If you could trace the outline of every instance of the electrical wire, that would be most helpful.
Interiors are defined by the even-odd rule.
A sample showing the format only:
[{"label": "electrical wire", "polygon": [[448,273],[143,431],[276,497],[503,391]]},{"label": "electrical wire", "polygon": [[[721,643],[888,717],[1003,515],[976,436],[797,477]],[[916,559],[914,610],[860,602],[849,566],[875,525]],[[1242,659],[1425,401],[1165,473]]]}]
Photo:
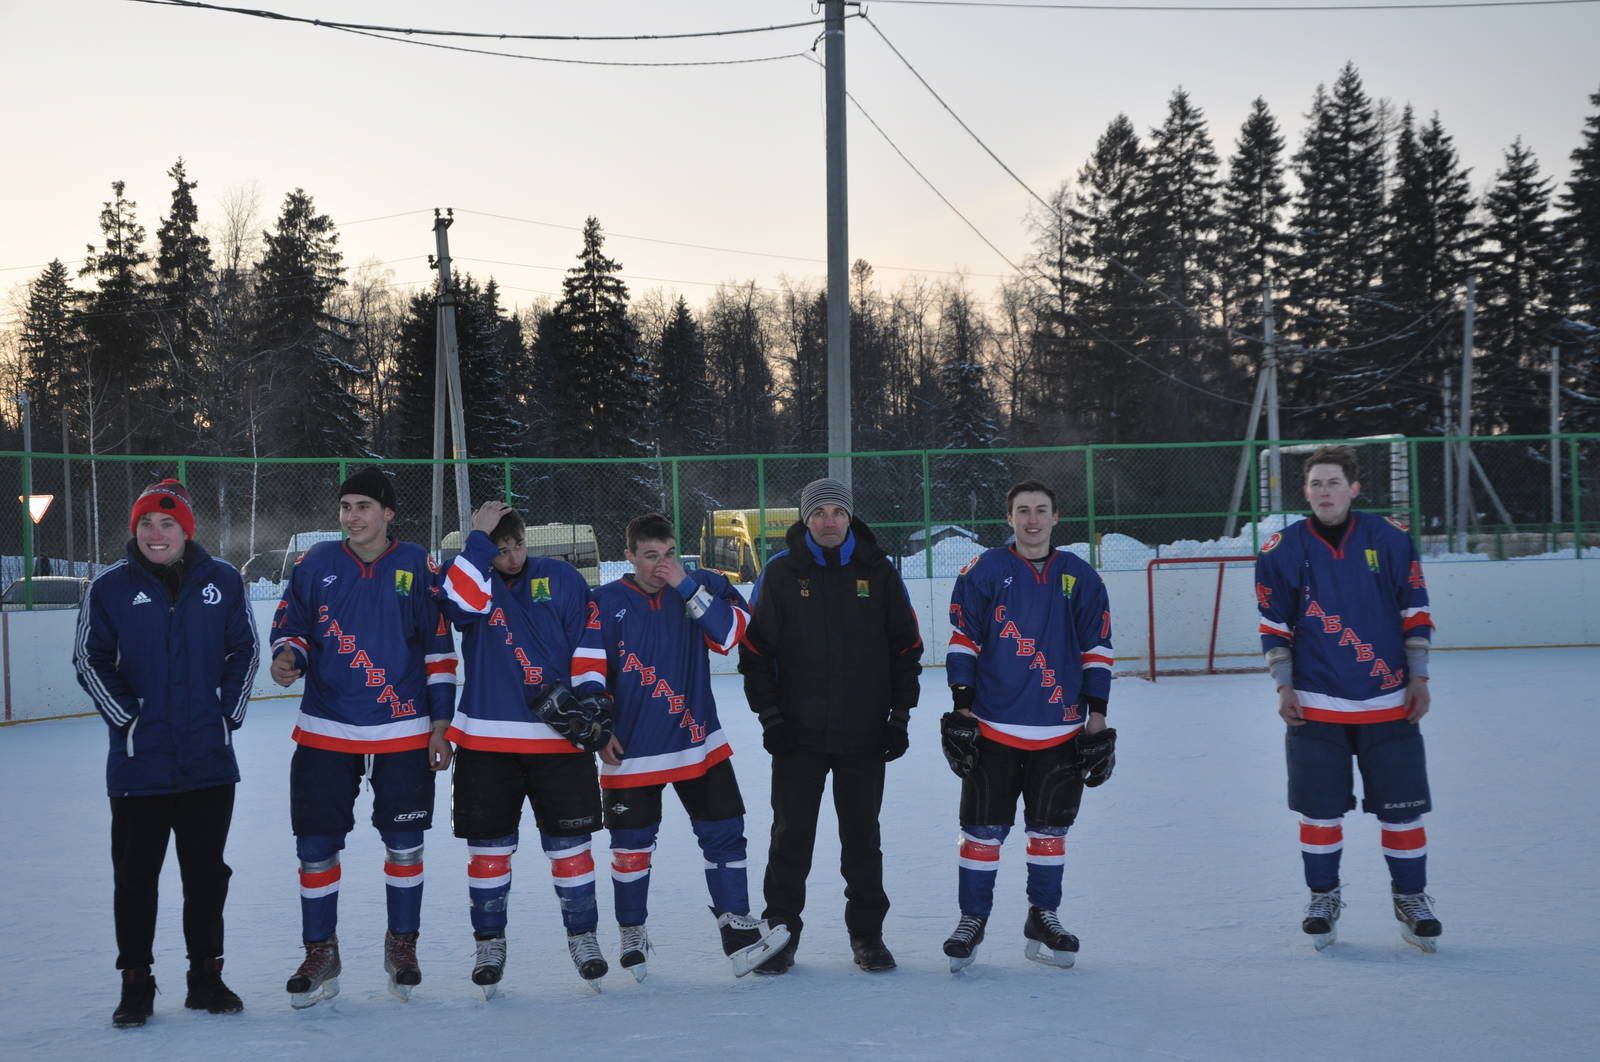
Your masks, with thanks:
[{"label": "electrical wire", "polygon": [[[721,67],[758,64],[806,57],[804,52],[797,52],[722,60],[637,61],[579,59],[573,58],[533,55],[525,53],[505,52],[408,38],[364,30],[332,26],[324,26],[337,31],[395,43],[454,52],[528,61],[591,67],[660,68]],[[154,0],[131,0],[131,2],[154,2]]]},{"label": "electrical wire", "polygon": [[1029,10],[1116,12],[1226,13],[1362,12],[1541,7],[1593,4],[1600,0],[1444,0],[1440,2],[1360,3],[1338,3],[1295,5],[1266,4],[1262,5],[1129,4],[1053,2],[1035,3],[1013,2],[1009,0],[874,0],[875,3],[890,5]]}]

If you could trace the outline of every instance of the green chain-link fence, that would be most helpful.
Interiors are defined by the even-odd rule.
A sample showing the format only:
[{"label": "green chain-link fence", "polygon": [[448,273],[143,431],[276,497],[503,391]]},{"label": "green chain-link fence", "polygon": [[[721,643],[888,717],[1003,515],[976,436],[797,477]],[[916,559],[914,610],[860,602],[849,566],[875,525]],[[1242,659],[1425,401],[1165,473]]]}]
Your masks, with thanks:
[{"label": "green chain-link fence", "polygon": [[[857,509],[910,579],[953,575],[980,548],[1005,543],[1004,495],[1009,484],[1028,477],[1055,488],[1062,522],[1055,538],[1103,568],[1138,568],[1154,557],[1248,554],[1289,515],[1301,514],[1301,466],[1315,442],[1280,442],[1282,513],[1272,508],[1271,447],[1264,442],[882,452],[852,455],[851,466]],[[8,609],[48,604],[53,589],[33,575],[86,577],[123,556],[130,507],[143,485],[174,475],[190,488],[201,542],[245,570],[260,596],[273,595],[292,535],[337,531],[337,485],[358,460],[213,458],[194,456],[0,454],[0,491],[17,500],[14,519],[0,522],[0,577]],[[521,509],[547,544],[565,538],[599,556],[590,578],[615,575],[623,552],[622,530],[630,516],[656,508],[675,520],[681,553],[701,555],[701,564],[747,575],[781,544],[803,484],[828,472],[824,453],[624,459],[476,459],[466,462],[473,503],[496,496]],[[1600,537],[1600,435],[1354,440],[1362,465],[1360,506],[1407,522],[1426,556],[1596,555]],[[396,534],[433,545],[430,461],[378,461],[395,476],[400,502]],[[454,474],[446,468],[441,530],[455,530]],[[737,509],[754,559],[740,567],[730,513]],[[35,525],[23,498],[50,494],[51,504]],[[1462,461],[1469,467],[1470,493],[1463,525],[1458,482]]]}]

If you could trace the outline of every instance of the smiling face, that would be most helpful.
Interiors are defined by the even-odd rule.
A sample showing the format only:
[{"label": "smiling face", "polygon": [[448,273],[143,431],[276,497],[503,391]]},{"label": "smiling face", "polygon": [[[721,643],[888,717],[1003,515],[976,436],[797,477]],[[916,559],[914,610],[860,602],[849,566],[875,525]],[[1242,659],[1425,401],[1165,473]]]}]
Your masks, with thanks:
[{"label": "smiling face", "polygon": [[1354,500],[1360,493],[1360,482],[1348,480],[1345,471],[1340,465],[1329,463],[1318,463],[1307,469],[1304,495],[1316,518],[1325,525],[1334,526],[1343,522],[1347,516]]},{"label": "smiling face", "polygon": [[172,516],[162,513],[144,513],[138,520],[135,530],[135,539],[141,555],[152,564],[163,565],[175,563],[182,557],[186,540],[182,527]]},{"label": "smiling face", "polygon": [[394,511],[383,507],[377,500],[365,495],[347,494],[341,497],[339,518],[341,527],[347,535],[350,548],[361,555],[368,555],[383,548],[388,536],[388,526],[394,518]]},{"label": "smiling face", "polygon": [[1049,552],[1051,532],[1058,520],[1058,516],[1048,495],[1039,491],[1022,491],[1013,498],[1006,520],[1015,533],[1017,551],[1026,557],[1037,559]]},{"label": "smiling face", "polygon": [[822,548],[835,548],[841,545],[849,532],[851,519],[849,512],[841,506],[834,504],[827,504],[819,507],[810,514],[806,521],[807,528],[814,542]]}]

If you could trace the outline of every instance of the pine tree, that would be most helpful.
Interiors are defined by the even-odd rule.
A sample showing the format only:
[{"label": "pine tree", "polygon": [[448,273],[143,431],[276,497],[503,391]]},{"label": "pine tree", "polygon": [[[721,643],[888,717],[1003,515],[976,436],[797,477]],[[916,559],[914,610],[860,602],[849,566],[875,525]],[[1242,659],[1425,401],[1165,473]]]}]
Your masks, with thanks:
[{"label": "pine tree", "polygon": [[707,380],[707,355],[704,337],[686,301],[680,296],[674,304],[659,339],[655,367],[658,438],[662,452],[671,456],[716,453],[716,417]]},{"label": "pine tree", "polygon": [[801,452],[821,452],[827,449],[827,406],[826,383],[827,359],[827,307],[825,291],[785,285],[780,305],[781,338],[779,362],[784,370],[778,397],[782,404],[781,438],[784,449]]},{"label": "pine tree", "polygon": [[277,363],[280,401],[270,420],[271,430],[265,433],[278,454],[297,456],[354,456],[362,454],[365,431],[353,385],[361,370],[350,361],[350,338],[342,323],[330,314],[332,296],[344,285],[342,256],[337,247],[338,235],[330,218],[317,212],[312,198],[298,187],[286,196],[275,230],[264,233],[265,251],[258,268],[258,292],[264,311],[257,334],[256,351]]},{"label": "pine tree", "polygon": [[412,295],[399,327],[389,390],[392,414],[386,456],[406,458],[431,458],[435,405],[435,375],[437,332],[437,298],[432,291],[420,291]]},{"label": "pine tree", "polygon": [[198,212],[192,193],[198,182],[189,181],[181,158],[166,172],[175,181],[170,211],[158,231],[155,288],[158,303],[156,345],[160,367],[152,386],[159,395],[156,406],[168,415],[173,433],[165,449],[188,449],[195,446],[201,426],[199,393],[204,375],[202,363],[212,325],[211,306],[215,289],[215,272],[208,238],[198,230]]},{"label": "pine tree", "polygon": [[1023,277],[1024,286],[1013,289],[1014,323],[1017,341],[1007,395],[1013,431],[1031,442],[1057,442],[1068,425],[1069,397],[1078,387],[1073,364],[1074,352],[1082,348],[1083,332],[1073,313],[1085,290],[1083,257],[1087,241],[1071,184],[1064,182],[1049,197],[1046,204],[1031,207],[1027,219],[1034,249],[1026,261]]},{"label": "pine tree", "polygon": [[[1263,335],[1263,286],[1282,270],[1289,254],[1289,241],[1283,225],[1283,213],[1291,200],[1285,186],[1282,154],[1285,143],[1264,98],[1257,97],[1241,129],[1229,167],[1229,177],[1222,193],[1221,259],[1223,323],[1232,333],[1248,337]],[[1247,342],[1239,352],[1247,364],[1253,366],[1259,361],[1260,345]],[[1281,314],[1275,306],[1275,313],[1281,325]]]},{"label": "pine tree", "polygon": [[52,260],[29,286],[19,337],[21,383],[31,400],[33,423],[41,439],[49,439],[58,434],[65,452],[70,440],[70,416],[81,397],[84,381],[80,361],[81,341],[73,308],[75,297],[65,265],[58,259]]},{"label": "pine tree", "polygon": [[[94,277],[95,287],[84,301],[80,322],[86,345],[84,354],[85,388],[81,413],[89,452],[97,453],[116,448],[132,453],[137,435],[141,441],[150,412],[146,403],[150,391],[152,287],[144,271],[150,260],[143,247],[145,229],[136,221],[136,203],[125,198],[125,182],[113,181],[114,199],[103,204],[100,220],[103,243],[99,251],[91,244],[79,276]],[[131,481],[131,468],[123,479]]]},{"label": "pine tree", "polygon": [[515,413],[514,395],[524,384],[522,368],[524,355],[519,343],[511,346],[499,302],[499,288],[492,278],[481,289],[470,275],[462,274],[458,284],[458,341],[468,452],[472,457],[505,457],[515,454],[521,430]]},{"label": "pine tree", "polygon": [[941,511],[970,523],[1001,508],[999,493],[1009,476],[1005,460],[987,451],[1006,444],[1000,428],[998,407],[990,387],[983,355],[989,329],[970,293],[958,285],[944,292],[940,310],[938,381],[942,395],[937,420],[942,449],[963,451],[958,455],[936,457],[932,473]]},{"label": "pine tree", "polygon": [[[1299,386],[1289,389],[1288,399],[1324,401],[1346,389],[1361,367],[1348,361],[1345,352],[1377,337],[1375,287],[1381,282],[1384,239],[1384,134],[1379,117],[1353,64],[1345,65],[1330,95],[1319,85],[1309,114],[1304,143],[1293,159],[1300,188],[1295,198],[1291,227],[1296,248],[1291,267],[1288,304],[1292,334],[1302,347]],[[1312,431],[1331,424],[1332,413],[1324,415]]]},{"label": "pine tree", "polygon": [[1591,431],[1600,429],[1600,91],[1588,97],[1597,110],[1586,121],[1581,144],[1572,153],[1573,173],[1559,203],[1562,213],[1557,226],[1567,260],[1570,297],[1571,332],[1576,341],[1570,353],[1575,367],[1569,384],[1570,414],[1563,417],[1564,431]]},{"label": "pine tree", "polygon": [[1547,431],[1547,366],[1564,306],[1562,262],[1550,210],[1554,179],[1541,177],[1536,157],[1519,138],[1504,151],[1504,162],[1483,202],[1487,218],[1482,231],[1483,243],[1475,261],[1479,279],[1475,343],[1482,352],[1475,378],[1482,383],[1481,401],[1475,392],[1475,429],[1490,432],[1533,433]]},{"label": "pine tree", "polygon": [[765,307],[753,281],[735,286],[718,286],[703,314],[705,353],[719,417],[721,442],[735,453],[753,453],[771,449],[773,440],[772,412],[775,387],[771,369]]}]

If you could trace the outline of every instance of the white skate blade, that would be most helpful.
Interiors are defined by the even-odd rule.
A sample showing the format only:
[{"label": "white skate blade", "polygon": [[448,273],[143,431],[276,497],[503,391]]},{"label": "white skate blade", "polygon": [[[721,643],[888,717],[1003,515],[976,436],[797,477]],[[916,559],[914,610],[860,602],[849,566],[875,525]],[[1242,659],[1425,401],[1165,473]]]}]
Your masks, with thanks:
[{"label": "white skate blade", "polygon": [[295,1009],[305,1009],[315,1005],[319,1002],[333,998],[339,994],[339,986],[338,977],[329,979],[312,991],[304,993],[290,993],[290,999],[291,1007]]},{"label": "white skate blade", "polygon": [[951,974],[958,973],[973,963],[976,957],[976,949],[972,953],[964,957],[950,957],[950,970]]},{"label": "white skate blade", "polygon": [[1038,941],[1029,940],[1025,947],[1025,956],[1032,961],[1058,968],[1072,968],[1075,962],[1076,952],[1055,952],[1048,948]]},{"label": "white skate blade", "polygon": [[647,962],[642,961],[634,965],[625,967],[632,975],[636,983],[641,983],[647,978]]},{"label": "white skate blade", "polygon": [[729,956],[735,977],[743,977],[765,962],[774,954],[787,945],[791,935],[787,926],[781,924],[770,929],[767,934],[755,943],[737,951]]},{"label": "white skate blade", "polygon": [[1325,933],[1310,934],[1311,941],[1315,950],[1319,952],[1324,950],[1337,941],[1337,934],[1336,929]]},{"label": "white skate blade", "polygon": [[409,1002],[412,989],[414,986],[405,985],[398,982],[391,976],[388,982],[388,992],[397,999],[403,1002]]},{"label": "white skate blade", "polygon": [[1408,943],[1429,954],[1434,954],[1437,950],[1437,938],[1426,938],[1417,936],[1409,927],[1402,925],[1402,938]]},{"label": "white skate blade", "polygon": [[603,994],[603,989],[601,985],[602,978],[597,978],[590,980],[584,980],[583,983],[596,994]]},{"label": "white skate blade", "polygon": [[492,1000],[497,996],[499,986],[496,982],[495,984],[488,984],[479,986],[486,1002]]}]

